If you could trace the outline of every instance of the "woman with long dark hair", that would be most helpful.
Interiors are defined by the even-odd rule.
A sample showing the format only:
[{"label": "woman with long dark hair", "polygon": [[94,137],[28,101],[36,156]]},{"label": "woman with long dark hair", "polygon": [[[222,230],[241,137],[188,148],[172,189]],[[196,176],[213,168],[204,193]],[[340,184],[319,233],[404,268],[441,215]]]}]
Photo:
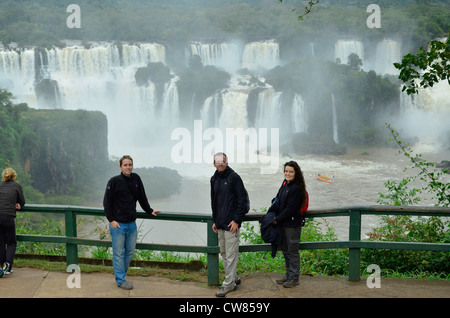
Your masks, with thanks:
[{"label": "woman with long dark hair", "polygon": [[275,281],[279,284],[283,284],[284,287],[289,288],[299,284],[300,266],[299,245],[301,232],[302,220],[301,210],[305,205],[307,201],[307,195],[305,181],[300,166],[294,161],[290,161],[284,164],[284,180],[275,199],[277,203],[272,205],[271,210],[277,213],[273,224],[277,224],[281,228],[282,238],[281,249],[285,258],[286,268],[286,275],[281,279]]}]

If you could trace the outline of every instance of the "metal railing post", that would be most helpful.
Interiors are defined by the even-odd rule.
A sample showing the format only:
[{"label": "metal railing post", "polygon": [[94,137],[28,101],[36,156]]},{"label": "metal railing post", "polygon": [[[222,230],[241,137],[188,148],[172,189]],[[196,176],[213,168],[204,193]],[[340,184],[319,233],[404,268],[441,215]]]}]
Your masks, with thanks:
[{"label": "metal railing post", "polygon": [[[208,286],[215,286],[219,285],[219,253],[217,252],[208,251],[207,256],[207,266]],[[208,248],[217,247],[218,245],[218,238],[217,234],[213,231],[212,226],[214,222],[211,220],[207,220],[207,244]]]},{"label": "metal railing post", "polygon": [[[65,214],[65,234],[67,238],[77,238],[76,217],[76,213],[70,209],[66,209]],[[66,245],[66,261],[68,266],[72,264],[78,264],[78,245],[67,242]]]},{"label": "metal railing post", "polygon": [[[349,247],[349,281],[360,281],[360,247]],[[359,242],[361,239],[361,211],[350,210],[349,234],[349,240],[351,245],[353,241],[354,242]]]}]

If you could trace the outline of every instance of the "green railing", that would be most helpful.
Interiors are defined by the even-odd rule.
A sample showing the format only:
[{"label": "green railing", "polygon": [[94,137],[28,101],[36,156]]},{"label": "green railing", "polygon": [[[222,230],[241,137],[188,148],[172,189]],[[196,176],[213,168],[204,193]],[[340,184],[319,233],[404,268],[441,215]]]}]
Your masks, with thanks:
[{"label": "green railing", "polygon": [[[375,241],[361,240],[361,233],[362,215],[401,215],[450,217],[450,208],[428,207],[404,207],[372,206],[362,207],[353,207],[333,209],[311,209],[308,213],[307,218],[319,218],[343,216],[349,217],[349,241],[311,242],[300,242],[300,249],[334,249],[349,248],[349,280],[354,281],[360,280],[360,248],[442,251],[450,251],[450,243],[434,243]],[[67,265],[78,264],[78,245],[97,246],[111,246],[111,241],[77,238],[77,216],[104,216],[103,209],[71,206],[25,205],[22,212],[65,214],[65,236],[25,235],[26,234],[16,235],[19,241],[45,242],[66,244]],[[207,228],[207,246],[179,245],[170,245],[147,243],[137,243],[136,248],[139,249],[195,253],[207,253],[208,285],[219,285],[219,250],[217,234],[212,231],[212,221],[211,214],[167,212],[162,213],[155,217],[142,212],[138,212],[138,218],[143,219],[161,220],[183,222],[195,222],[204,223]],[[267,244],[240,245],[240,252],[248,252],[271,251],[271,246]],[[248,213],[244,221],[258,221],[263,214],[259,213]]]}]

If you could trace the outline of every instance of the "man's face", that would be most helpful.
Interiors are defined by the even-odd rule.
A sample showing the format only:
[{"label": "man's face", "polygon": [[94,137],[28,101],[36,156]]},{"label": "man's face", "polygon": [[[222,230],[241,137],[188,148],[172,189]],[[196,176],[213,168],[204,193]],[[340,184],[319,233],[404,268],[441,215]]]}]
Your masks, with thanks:
[{"label": "man's face", "polygon": [[132,160],[128,159],[123,159],[122,164],[120,167],[121,170],[124,175],[128,177],[131,175],[133,168],[133,164]]},{"label": "man's face", "polygon": [[228,164],[226,161],[226,157],[222,155],[219,155],[214,157],[214,166],[219,172],[223,172],[227,168]]}]

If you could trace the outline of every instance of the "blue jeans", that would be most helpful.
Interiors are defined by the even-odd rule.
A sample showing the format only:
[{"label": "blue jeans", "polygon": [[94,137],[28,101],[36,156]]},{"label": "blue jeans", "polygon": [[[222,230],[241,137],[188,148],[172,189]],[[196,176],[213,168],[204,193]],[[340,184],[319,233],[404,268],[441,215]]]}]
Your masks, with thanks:
[{"label": "blue jeans", "polygon": [[112,242],[113,254],[113,266],[115,277],[116,282],[118,286],[125,281],[125,277],[127,273],[131,260],[134,254],[137,238],[137,229],[135,221],[130,223],[119,223],[120,228],[114,228],[110,226],[110,230]]}]

